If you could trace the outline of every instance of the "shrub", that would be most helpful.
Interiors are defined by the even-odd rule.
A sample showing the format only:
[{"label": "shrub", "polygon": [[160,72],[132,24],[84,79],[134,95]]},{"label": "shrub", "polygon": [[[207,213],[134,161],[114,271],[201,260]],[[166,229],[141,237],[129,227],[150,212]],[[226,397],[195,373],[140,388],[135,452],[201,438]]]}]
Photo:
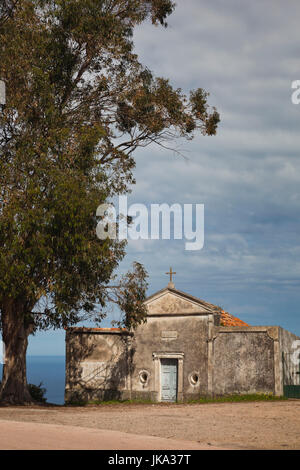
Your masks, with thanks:
[{"label": "shrub", "polygon": [[38,385],[32,384],[28,384],[29,391],[31,396],[33,400],[42,403],[46,403],[47,399],[45,396],[46,392],[46,388],[42,387],[42,382]]}]

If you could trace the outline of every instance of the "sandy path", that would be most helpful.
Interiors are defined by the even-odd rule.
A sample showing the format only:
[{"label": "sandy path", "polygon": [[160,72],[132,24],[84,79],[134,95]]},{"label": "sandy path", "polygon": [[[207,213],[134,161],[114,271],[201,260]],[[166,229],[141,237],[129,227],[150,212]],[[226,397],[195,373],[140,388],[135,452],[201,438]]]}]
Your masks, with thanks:
[{"label": "sandy path", "polygon": [[166,439],[157,437],[132,434],[123,432],[71,426],[36,423],[20,422],[0,420],[0,449],[3,450],[109,450],[203,450],[220,449],[216,447],[182,440]]},{"label": "sandy path", "polygon": [[115,431],[126,433],[133,433],[139,436],[150,436],[179,441],[185,441],[199,445],[233,448],[264,449],[300,449],[300,399],[274,402],[230,403],[192,405],[161,404],[153,405],[111,405],[87,407],[0,407],[0,421],[4,420],[33,423],[43,423]]}]

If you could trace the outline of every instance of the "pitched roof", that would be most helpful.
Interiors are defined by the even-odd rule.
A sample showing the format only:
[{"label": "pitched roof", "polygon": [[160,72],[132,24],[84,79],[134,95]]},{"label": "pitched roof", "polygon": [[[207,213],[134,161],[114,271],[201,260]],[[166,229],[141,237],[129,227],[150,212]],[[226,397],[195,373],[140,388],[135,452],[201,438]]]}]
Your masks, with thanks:
[{"label": "pitched roof", "polygon": [[221,326],[251,326],[240,319],[234,316],[223,310],[221,310],[221,314],[220,323]]},{"label": "pitched roof", "polygon": [[173,283],[172,287],[169,285],[161,290],[153,294],[147,298],[145,302],[147,303],[153,300],[154,298],[167,292],[174,293],[187,300],[198,304],[204,308],[207,312],[220,315],[220,326],[251,326],[242,320],[230,314],[218,306],[205,301],[201,299],[186,293],[175,288]]},{"label": "pitched roof", "polygon": [[169,285],[166,287],[146,298],[145,303],[146,304],[147,304],[156,298],[166,293],[172,293],[186,300],[194,303],[199,305],[203,308],[208,312],[211,313],[215,313],[220,312],[220,307],[217,306],[213,304],[207,302],[197,297],[191,295],[185,292],[179,290],[174,287],[170,287]]}]

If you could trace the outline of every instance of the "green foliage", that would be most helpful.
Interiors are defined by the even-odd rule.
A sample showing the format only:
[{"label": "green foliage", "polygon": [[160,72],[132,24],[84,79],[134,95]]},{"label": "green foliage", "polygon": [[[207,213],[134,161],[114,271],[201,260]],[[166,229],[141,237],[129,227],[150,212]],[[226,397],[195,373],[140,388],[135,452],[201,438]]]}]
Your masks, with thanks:
[{"label": "green foliage", "polygon": [[115,271],[125,254],[126,242],[115,240],[98,240],[95,234],[97,206],[115,195],[128,192],[134,180],[132,172],[135,165],[133,153],[136,149],[154,143],[165,146],[177,138],[191,138],[197,129],[207,135],[215,135],[219,114],[207,104],[208,93],[201,89],[192,92],[189,99],[178,89],[174,90],[167,79],[154,77],[139,61],[133,50],[133,32],[135,27],[145,21],[166,26],[166,19],[174,8],[174,2],[166,0],[5,0],[0,9],[0,77],[6,81],[7,105],[0,117],[0,307],[3,322],[5,309],[17,307],[32,329],[68,326],[76,323],[85,317],[103,318],[107,303],[115,301],[124,313],[123,326],[134,327],[145,318],[146,272],[140,264],[134,264],[133,269],[110,287]]},{"label": "green foliage", "polygon": [[272,394],[265,394],[236,394],[220,396],[210,397],[201,397],[197,399],[193,400],[189,400],[188,404],[189,403],[194,404],[200,403],[198,404],[205,403],[213,403],[236,402],[245,402],[268,401],[272,401],[285,400],[285,397],[281,396],[276,396]]},{"label": "green foliage", "polygon": [[270,394],[233,394],[231,395],[217,396],[213,397],[205,396],[183,402],[182,401],[172,402],[154,402],[150,400],[146,399],[118,400],[96,400],[85,402],[81,401],[68,403],[69,404],[65,406],[76,406],[99,405],[105,406],[110,405],[141,405],[154,404],[157,406],[165,406],[185,404],[185,405],[192,404],[226,403],[227,402],[233,403],[238,402],[246,402],[269,401],[280,401],[288,399],[282,396],[277,396]]},{"label": "green foliage", "polygon": [[31,396],[33,400],[39,403],[46,403],[47,399],[45,398],[46,390],[43,386],[42,388],[42,381],[39,385],[29,384],[28,385],[29,391]]},{"label": "green foliage", "polygon": [[120,328],[124,327],[128,329],[135,329],[138,325],[146,320],[146,310],[144,307],[143,303],[145,299],[144,294],[147,290],[148,285],[146,280],[148,276],[143,266],[139,263],[135,262],[133,265],[133,270],[129,272],[121,278],[119,288],[116,292],[117,298],[117,302],[124,314],[121,322],[115,322]]}]

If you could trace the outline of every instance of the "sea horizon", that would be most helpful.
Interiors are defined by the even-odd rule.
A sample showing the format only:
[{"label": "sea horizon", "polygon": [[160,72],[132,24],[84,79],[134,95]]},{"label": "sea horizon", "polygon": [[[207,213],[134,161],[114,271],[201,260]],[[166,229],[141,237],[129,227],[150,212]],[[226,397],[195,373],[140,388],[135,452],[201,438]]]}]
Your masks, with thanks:
[{"label": "sea horizon", "polygon": [[30,357],[65,357],[65,353],[64,355],[48,354],[41,355],[39,354],[29,354],[25,357],[29,358]]},{"label": "sea horizon", "polygon": [[[31,384],[38,385],[42,384],[42,387],[46,389],[46,395],[47,403],[62,405],[64,404],[65,374],[65,355],[27,355],[27,382]],[[0,376],[2,379],[2,364],[0,364]]]}]

